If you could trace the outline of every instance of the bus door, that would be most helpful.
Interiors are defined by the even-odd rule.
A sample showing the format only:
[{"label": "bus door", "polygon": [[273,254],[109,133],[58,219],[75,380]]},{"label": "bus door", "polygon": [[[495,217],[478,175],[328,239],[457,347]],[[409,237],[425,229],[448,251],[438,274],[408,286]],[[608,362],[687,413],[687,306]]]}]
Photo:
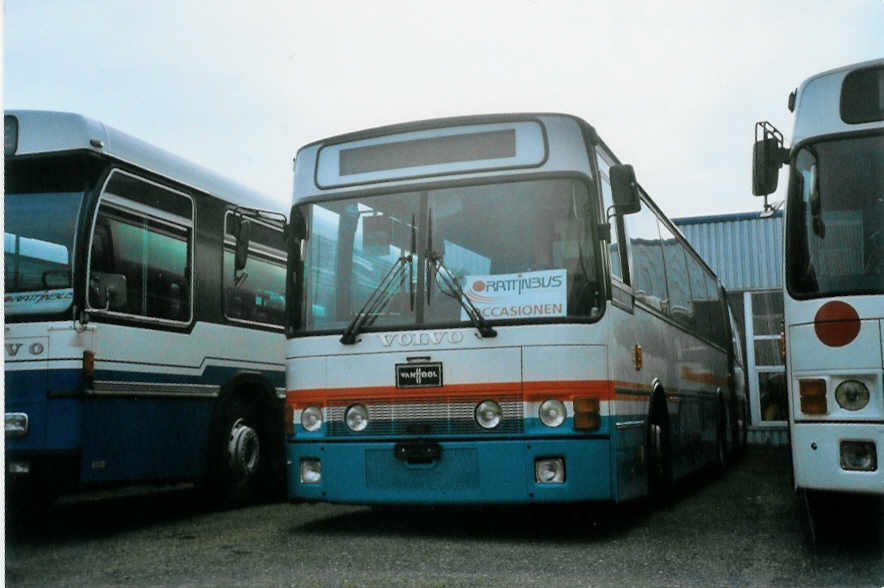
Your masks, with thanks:
[{"label": "bus door", "polygon": [[87,309],[96,328],[95,347],[96,367],[94,379],[83,409],[83,449],[81,480],[91,482],[117,481],[193,475],[204,446],[207,417],[200,394],[211,396],[211,386],[200,385],[192,370],[201,367],[187,347],[192,314],[193,199],[116,169],[110,176],[99,201],[89,252],[88,291]]}]

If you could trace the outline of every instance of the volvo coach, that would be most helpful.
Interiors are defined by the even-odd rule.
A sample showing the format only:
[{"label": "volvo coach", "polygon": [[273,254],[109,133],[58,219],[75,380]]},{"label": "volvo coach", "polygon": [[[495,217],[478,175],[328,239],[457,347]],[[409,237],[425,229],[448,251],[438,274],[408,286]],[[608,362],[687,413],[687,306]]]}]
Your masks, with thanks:
[{"label": "volvo coach", "polygon": [[327,139],[302,147],[296,156],[289,295],[287,313],[287,479],[290,499],[352,503],[518,503],[599,500],[620,501],[652,493],[665,496],[674,480],[711,463],[725,466],[731,422],[731,335],[723,291],[715,275],[636,182],[631,166],[622,165],[589,124],[568,114],[467,116],[390,126]]}]

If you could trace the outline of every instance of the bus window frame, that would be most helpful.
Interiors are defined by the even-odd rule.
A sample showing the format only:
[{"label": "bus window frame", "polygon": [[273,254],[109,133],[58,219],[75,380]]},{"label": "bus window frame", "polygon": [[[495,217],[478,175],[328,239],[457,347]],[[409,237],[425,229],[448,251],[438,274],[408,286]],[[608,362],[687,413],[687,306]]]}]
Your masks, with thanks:
[{"label": "bus window frame", "polygon": [[[119,323],[129,325],[144,325],[175,330],[188,330],[196,321],[195,302],[195,257],[197,224],[195,200],[193,196],[180,189],[149,179],[137,169],[133,171],[112,164],[104,178],[93,208],[91,212],[90,229],[88,233],[88,240],[85,244],[86,249],[84,278],[85,284],[83,299],[84,308],[90,317],[102,318],[107,322]],[[95,232],[102,205],[106,203],[113,210],[171,226],[188,232],[188,255],[184,278],[188,283],[188,318],[184,320],[177,320],[103,309],[91,306],[88,292],[92,271],[92,246]],[[108,185],[116,172],[186,199],[189,203],[191,216],[189,220],[164,210],[140,203],[128,197],[107,192]]]},{"label": "bus window frame", "polygon": [[[233,316],[229,312],[229,306],[225,292],[228,285],[226,270],[226,254],[234,252],[236,244],[236,237],[227,231],[228,219],[236,215],[235,207],[231,206],[225,211],[222,223],[221,270],[221,308],[224,318],[231,323],[235,323],[282,332],[288,318],[284,313],[283,322],[278,324],[250,320]],[[256,232],[253,230],[248,249],[249,259],[253,257],[266,261],[280,262],[283,269],[283,287],[288,274],[286,252],[262,243],[256,243]],[[255,218],[248,218],[250,222],[258,224],[267,229],[279,232],[284,239],[284,231],[279,228]],[[282,296],[286,296],[285,291]]]}]

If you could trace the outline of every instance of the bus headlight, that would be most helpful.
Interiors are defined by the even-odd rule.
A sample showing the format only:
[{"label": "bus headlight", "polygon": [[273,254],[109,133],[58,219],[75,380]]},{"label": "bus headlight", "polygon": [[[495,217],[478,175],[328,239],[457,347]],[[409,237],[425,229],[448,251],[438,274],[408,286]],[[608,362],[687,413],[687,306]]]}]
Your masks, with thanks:
[{"label": "bus headlight", "polygon": [[29,419],[27,413],[13,412],[15,413],[5,413],[5,438],[17,438],[27,435],[29,427]]},{"label": "bus headlight", "polygon": [[841,441],[840,446],[840,456],[841,466],[843,470],[866,471],[875,471],[877,468],[877,460],[875,443],[870,441]]},{"label": "bus headlight", "polygon": [[320,429],[322,425],[322,410],[317,406],[308,406],[302,410],[301,417],[301,424],[304,429],[310,432],[314,432]]},{"label": "bus headlight", "polygon": [[838,404],[845,410],[856,411],[863,409],[869,402],[870,398],[870,394],[868,389],[864,383],[856,380],[847,380],[838,385],[835,392],[835,397]]},{"label": "bus headlight", "polygon": [[564,403],[556,399],[548,399],[541,404],[539,408],[539,417],[542,423],[549,427],[558,427],[565,421],[566,415],[566,409]]},{"label": "bus headlight", "polygon": [[475,410],[475,421],[483,428],[488,429],[492,429],[498,426],[502,417],[502,410],[499,404],[492,400],[485,400],[478,404]]},{"label": "bus headlight", "polygon": [[305,458],[300,460],[300,482],[304,484],[316,484],[320,483],[322,478],[321,465],[321,461],[318,459],[309,459]]},{"label": "bus headlight", "polygon": [[367,408],[361,404],[354,404],[347,409],[345,415],[345,421],[349,429],[355,432],[357,432],[365,430],[369,421],[369,414]]},{"label": "bus headlight", "polygon": [[565,479],[565,465],[563,457],[555,458],[539,458],[535,460],[535,482],[539,484],[557,484],[564,483]]}]

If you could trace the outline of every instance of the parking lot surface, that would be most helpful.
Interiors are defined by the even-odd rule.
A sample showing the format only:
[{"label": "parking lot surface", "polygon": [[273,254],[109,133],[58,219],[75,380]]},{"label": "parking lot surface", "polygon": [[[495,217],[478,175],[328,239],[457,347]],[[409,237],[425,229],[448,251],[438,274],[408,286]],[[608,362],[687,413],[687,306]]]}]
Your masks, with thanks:
[{"label": "parking lot surface", "polygon": [[884,586],[884,525],[880,500],[862,501],[830,521],[825,536],[814,545],[808,538],[800,505],[791,489],[789,456],[785,451],[753,449],[723,477],[698,476],[679,486],[679,497],[662,508],[639,502],[620,506],[427,509],[275,503],[222,512],[206,511],[193,491],[181,489],[90,499],[67,500],[55,506],[44,523],[8,526],[6,536],[6,584],[12,586],[190,586],[215,585],[332,586],[491,586]]}]

